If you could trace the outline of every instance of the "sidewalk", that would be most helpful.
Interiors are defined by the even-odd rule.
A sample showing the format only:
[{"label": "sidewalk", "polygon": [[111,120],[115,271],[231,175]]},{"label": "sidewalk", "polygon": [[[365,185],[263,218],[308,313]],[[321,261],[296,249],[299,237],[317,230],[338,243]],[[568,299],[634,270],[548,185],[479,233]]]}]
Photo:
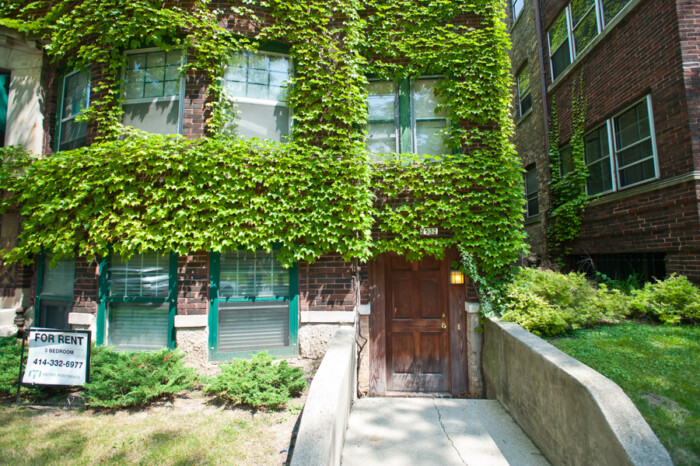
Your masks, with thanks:
[{"label": "sidewalk", "polygon": [[344,466],[393,465],[548,465],[547,461],[497,401],[437,398],[362,398],[353,405],[346,434],[342,462]]}]

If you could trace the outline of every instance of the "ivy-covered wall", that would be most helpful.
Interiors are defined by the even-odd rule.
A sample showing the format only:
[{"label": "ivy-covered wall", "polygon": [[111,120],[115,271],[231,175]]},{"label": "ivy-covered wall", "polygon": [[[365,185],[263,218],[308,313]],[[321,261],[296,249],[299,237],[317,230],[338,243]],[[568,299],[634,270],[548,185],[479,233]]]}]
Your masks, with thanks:
[{"label": "ivy-covered wall", "polygon": [[[398,0],[269,0],[166,2],[143,0],[17,0],[2,3],[0,24],[44,37],[47,57],[68,69],[100,69],[99,79],[93,79],[91,106],[85,117],[97,131],[98,139],[91,146],[43,158],[30,156],[16,148],[5,149],[0,177],[4,208],[19,208],[25,220],[17,247],[5,253],[4,260],[29,262],[43,249],[62,255],[104,255],[110,250],[123,255],[152,250],[194,251],[282,246],[282,261],[314,260],[327,253],[364,261],[389,250],[415,259],[425,254],[441,256],[452,245],[475,258],[484,281],[501,275],[522,250],[522,176],[511,141],[508,46],[502,0],[444,0],[425,2]],[[125,62],[124,50],[148,46],[184,49],[188,57],[185,76],[208,81],[206,136],[194,139],[148,135],[122,128],[120,78]],[[452,123],[443,134],[452,153],[438,157],[390,156],[388,162],[371,162],[364,143],[367,114],[367,75],[394,81],[428,74],[442,76],[436,91]],[[273,41],[287,44],[295,71],[290,83],[289,103],[294,113],[293,139],[286,144],[238,139],[221,131],[232,111],[221,97],[223,67],[232,51],[255,50]],[[442,235],[422,236],[420,229],[438,227]]]}]

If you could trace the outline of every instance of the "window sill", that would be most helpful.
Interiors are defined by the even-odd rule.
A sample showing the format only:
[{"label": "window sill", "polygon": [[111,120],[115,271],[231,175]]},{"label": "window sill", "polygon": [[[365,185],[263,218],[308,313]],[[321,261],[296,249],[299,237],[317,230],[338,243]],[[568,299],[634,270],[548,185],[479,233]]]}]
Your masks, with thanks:
[{"label": "window sill", "polygon": [[529,109],[522,115],[516,120],[515,125],[517,126],[519,125],[532,114],[533,110],[532,107]]},{"label": "window sill", "polygon": [[[578,66],[597,46],[601,42],[609,35],[624,18],[644,0],[633,0],[628,4],[626,5],[610,23],[606,26],[605,30],[592,41],[588,45],[581,54],[576,57],[558,77],[551,82],[547,89],[548,94],[554,91],[571,75]],[[550,77],[551,75],[551,55],[550,58]]]},{"label": "window sill", "polygon": [[524,225],[527,226],[539,223],[540,221],[540,215],[538,212],[538,214],[528,217],[527,216],[524,220]]},{"label": "window sill", "polygon": [[598,194],[590,197],[589,206],[595,206],[613,202],[638,195],[647,193],[685,183],[691,181],[700,181],[700,171],[695,171],[671,178],[662,180],[658,179],[650,180],[618,191]]}]

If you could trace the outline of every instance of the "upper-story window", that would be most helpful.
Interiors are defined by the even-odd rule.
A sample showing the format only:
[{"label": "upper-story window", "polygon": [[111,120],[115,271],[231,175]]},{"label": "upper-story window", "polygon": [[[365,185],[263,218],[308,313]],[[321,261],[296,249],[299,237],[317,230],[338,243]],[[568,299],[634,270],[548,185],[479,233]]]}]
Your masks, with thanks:
[{"label": "upper-story window", "polygon": [[572,0],[556,19],[549,30],[548,34],[552,79],[556,79],[576,57],[580,55],[599,33],[603,31],[630,0]]},{"label": "upper-story window", "polygon": [[517,19],[522,11],[524,4],[524,0],[513,0],[512,5],[513,23]]},{"label": "upper-story window", "polygon": [[517,75],[517,83],[519,102],[519,116],[521,117],[532,108],[532,101],[530,87],[529,67],[528,67],[527,62]]},{"label": "upper-story window", "polygon": [[610,119],[584,137],[586,161],[589,173],[587,184],[587,194],[592,195],[613,191],[658,178],[658,166],[654,136],[654,131],[650,95],[639,102]]},{"label": "upper-story window", "polygon": [[123,105],[124,115],[123,121],[124,125],[132,126],[151,133],[164,134],[178,134],[181,130],[182,98],[182,78],[180,74],[182,63],[182,54],[180,50],[176,50],[168,52],[158,49],[127,52],[127,68],[125,74],[125,101]]},{"label": "upper-story window", "polygon": [[435,91],[435,85],[438,80],[430,78],[405,80],[400,83],[373,81],[369,83],[368,108],[369,112],[367,146],[371,154],[382,154],[408,152],[418,154],[442,155],[448,152],[441,132],[447,125],[446,111],[438,106],[438,101]]},{"label": "upper-story window", "polygon": [[526,168],[526,172],[524,176],[525,186],[526,208],[525,214],[526,218],[532,217],[539,214],[538,187],[536,166],[534,164]]},{"label": "upper-story window", "polygon": [[76,71],[66,74],[61,81],[59,99],[59,116],[57,140],[57,151],[74,149],[85,145],[87,134],[87,122],[77,122],[76,117],[89,107],[90,89],[90,74],[87,72]]},{"label": "upper-story window", "polygon": [[282,54],[267,52],[241,52],[233,55],[230,59],[224,75],[224,96],[232,100],[236,111],[235,130],[238,135],[244,138],[257,138],[284,141],[290,133],[291,113],[287,103],[287,87],[290,76],[290,59]]}]

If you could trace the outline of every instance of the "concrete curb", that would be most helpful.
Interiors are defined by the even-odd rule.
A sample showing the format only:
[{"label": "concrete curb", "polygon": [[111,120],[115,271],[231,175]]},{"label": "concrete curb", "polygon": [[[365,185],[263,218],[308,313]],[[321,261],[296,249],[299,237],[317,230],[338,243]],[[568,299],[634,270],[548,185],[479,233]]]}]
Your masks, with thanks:
[{"label": "concrete curb", "polygon": [[302,413],[300,425],[292,456],[291,466],[317,465],[322,466],[340,464],[345,432],[349,415],[355,392],[356,358],[355,327],[341,327],[336,333],[312,382],[304,409]]},{"label": "concrete curb", "polygon": [[503,322],[498,319],[486,319],[483,365],[488,397],[499,401],[553,464],[640,465],[673,465],[671,458],[634,405],[618,385],[514,323]]}]

